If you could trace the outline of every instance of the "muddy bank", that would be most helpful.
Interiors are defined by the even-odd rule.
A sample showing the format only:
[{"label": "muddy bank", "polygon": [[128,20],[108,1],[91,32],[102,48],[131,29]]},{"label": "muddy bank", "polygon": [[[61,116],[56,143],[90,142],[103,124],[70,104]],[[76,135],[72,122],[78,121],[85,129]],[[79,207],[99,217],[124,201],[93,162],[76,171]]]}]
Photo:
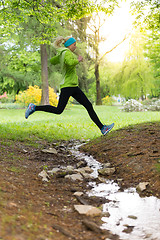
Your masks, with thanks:
[{"label": "muddy bank", "polygon": [[87,153],[92,154],[96,160],[102,163],[110,163],[116,168],[116,172],[108,177],[108,179],[112,179],[119,183],[118,179],[122,180],[120,183],[122,188],[135,187],[141,182],[149,182],[147,189],[143,193],[144,196],[148,196],[152,195],[156,196],[160,198],[160,123],[148,123],[146,124],[142,124],[127,128],[128,129],[121,129],[117,131],[110,133],[109,135],[90,142],[82,147],[81,149]]}]

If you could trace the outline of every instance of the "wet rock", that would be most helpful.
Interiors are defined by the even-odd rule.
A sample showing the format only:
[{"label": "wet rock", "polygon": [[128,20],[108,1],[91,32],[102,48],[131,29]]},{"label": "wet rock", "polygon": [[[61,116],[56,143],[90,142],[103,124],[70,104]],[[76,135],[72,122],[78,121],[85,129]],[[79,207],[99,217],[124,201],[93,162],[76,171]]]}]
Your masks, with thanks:
[{"label": "wet rock", "polygon": [[[51,170],[46,172],[48,172],[48,173],[53,175],[53,174],[57,177],[64,177],[69,178],[73,180],[78,180],[82,181],[84,179],[82,178],[89,179],[93,179],[93,177],[88,173],[92,173],[94,171],[89,167],[87,167],[76,169],[72,166],[68,166],[62,169],[60,168],[54,168]],[[70,175],[72,176],[69,176]]]},{"label": "wet rock", "polygon": [[96,216],[100,216],[101,214],[101,210],[97,208],[90,205],[74,205],[75,210],[80,214],[83,214],[87,216],[93,216],[91,217]]},{"label": "wet rock", "polygon": [[95,223],[86,219],[87,220],[83,220],[82,222],[85,226],[86,228],[96,233],[100,233],[99,234],[103,233],[104,230],[103,230]]},{"label": "wet rock", "polygon": [[135,220],[138,218],[136,216],[130,215],[127,217]]},{"label": "wet rock", "polygon": [[83,194],[82,198],[80,195],[80,197],[76,196],[77,200],[82,204],[85,205],[90,205],[95,206],[99,208],[99,206],[102,211],[102,208],[101,208],[103,204],[107,203],[109,200],[105,198],[107,197],[88,196],[87,194]]},{"label": "wet rock", "polygon": [[86,166],[86,167],[76,169],[76,171],[83,174],[84,173],[92,173],[93,171],[90,167]]},{"label": "wet rock", "polygon": [[57,154],[57,150],[54,148],[50,148],[48,149],[43,149],[42,152],[44,153]]},{"label": "wet rock", "polygon": [[106,183],[106,179],[102,177],[98,177],[98,180],[103,183]]},{"label": "wet rock", "polygon": [[80,188],[79,190],[79,187],[71,187],[70,191],[74,193],[77,192],[79,192]]},{"label": "wet rock", "polygon": [[87,162],[85,161],[81,161],[77,163],[77,168],[82,168],[87,166]]},{"label": "wet rock", "polygon": [[136,188],[136,189],[138,192],[142,192],[146,190],[146,189],[149,184],[149,182],[142,182],[140,183],[139,183],[137,187]]},{"label": "wet rock", "polygon": [[60,232],[65,236],[70,239],[76,240],[77,238],[72,235],[69,231],[63,228],[63,227],[56,224],[54,224],[53,223],[52,228],[58,231],[59,232]]},{"label": "wet rock", "polygon": [[75,169],[75,171],[79,173],[86,179],[94,179],[92,178],[94,177],[89,174],[93,172],[93,170],[89,167],[85,167],[83,168]]},{"label": "wet rock", "polygon": [[125,225],[126,228],[121,232],[130,233],[133,231],[134,226]]},{"label": "wet rock", "polygon": [[86,166],[87,167],[84,167],[85,172],[88,173],[92,173],[93,171],[90,167]]},{"label": "wet rock", "polygon": [[83,192],[76,192],[72,195],[76,196],[80,196],[79,197],[83,195]]},{"label": "wet rock", "polygon": [[61,170],[56,173],[56,178],[63,178],[67,175],[68,175],[69,172],[63,171]]},{"label": "wet rock", "polygon": [[72,166],[67,166],[65,170],[68,172],[73,172],[74,171],[74,167]]},{"label": "wet rock", "polygon": [[105,217],[109,218],[110,217],[110,213],[109,212],[105,212],[104,214],[103,212],[103,217]]},{"label": "wet rock", "polygon": [[85,199],[80,196],[76,196],[76,198],[81,204],[85,205],[89,205],[89,203],[85,200],[87,199]]},{"label": "wet rock", "polygon": [[79,181],[83,181],[83,178],[81,174],[79,173],[76,174],[68,175],[65,176],[66,179],[70,179],[74,181],[78,180]]},{"label": "wet rock", "polygon": [[46,171],[50,174],[54,174],[61,170],[60,168],[54,168],[51,170]]},{"label": "wet rock", "polygon": [[103,166],[103,168],[110,168],[111,167],[111,163],[105,163]]},{"label": "wet rock", "polygon": [[113,168],[107,168],[99,169],[98,172],[100,175],[106,176],[114,174],[116,170],[115,167],[111,167]]},{"label": "wet rock", "polygon": [[87,173],[81,173],[84,178],[87,179],[93,179],[95,178],[91,175]]},{"label": "wet rock", "polygon": [[41,171],[38,175],[40,177],[42,177],[42,181],[47,182],[49,181],[49,176],[45,170]]}]

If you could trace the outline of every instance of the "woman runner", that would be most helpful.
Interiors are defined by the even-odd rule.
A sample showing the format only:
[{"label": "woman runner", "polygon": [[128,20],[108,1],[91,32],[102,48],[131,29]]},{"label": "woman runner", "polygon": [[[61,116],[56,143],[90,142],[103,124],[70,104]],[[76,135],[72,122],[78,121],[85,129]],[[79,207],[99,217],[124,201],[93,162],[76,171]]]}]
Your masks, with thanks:
[{"label": "woman runner", "polygon": [[[52,65],[60,64],[62,73],[63,79],[60,85],[61,90],[59,100],[57,107],[56,107],[49,105],[36,106],[35,104],[31,103],[28,106],[25,113],[25,118],[27,119],[30,115],[36,111],[43,111],[55,114],[61,114],[64,110],[70,97],[71,96],[82,105],[86,108],[90,117],[100,130],[103,135],[105,135],[114,127],[114,123],[113,123],[109,125],[104,125],[102,124],[93,108],[92,104],[91,103],[86,96],[78,86],[78,77],[76,73],[76,65],[80,63],[79,62],[83,61],[83,57],[82,56],[78,56],[78,57],[73,53],[76,48],[76,42],[75,38],[71,37],[65,37],[67,38],[59,37],[55,40],[54,46],[56,47],[57,51],[57,55],[51,58],[50,61]],[[61,46],[63,43],[63,47]]]}]

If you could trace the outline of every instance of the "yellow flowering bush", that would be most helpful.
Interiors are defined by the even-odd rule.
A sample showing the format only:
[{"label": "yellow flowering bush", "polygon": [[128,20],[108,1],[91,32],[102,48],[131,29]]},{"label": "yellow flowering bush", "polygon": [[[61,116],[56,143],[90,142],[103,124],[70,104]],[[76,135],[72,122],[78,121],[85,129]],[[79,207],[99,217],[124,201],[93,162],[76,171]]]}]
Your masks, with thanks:
[{"label": "yellow flowering bush", "polygon": [[49,87],[49,101],[50,105],[57,106],[57,104],[58,102],[56,93],[55,93],[53,88]]},{"label": "yellow flowering bush", "polygon": [[112,105],[113,103],[113,98],[108,96],[107,96],[103,98],[102,99],[102,104],[105,105]]},{"label": "yellow flowering bush", "polygon": [[[30,102],[31,104],[31,102],[37,105],[39,105],[41,101],[42,88],[41,90],[38,86],[34,85],[36,86],[28,86],[30,87],[26,90],[22,92],[21,90],[17,96],[16,94],[16,102],[25,105],[23,106],[27,106]],[[49,101],[50,105],[56,106],[58,101],[57,98],[57,96],[53,89],[54,88],[49,87]]]}]

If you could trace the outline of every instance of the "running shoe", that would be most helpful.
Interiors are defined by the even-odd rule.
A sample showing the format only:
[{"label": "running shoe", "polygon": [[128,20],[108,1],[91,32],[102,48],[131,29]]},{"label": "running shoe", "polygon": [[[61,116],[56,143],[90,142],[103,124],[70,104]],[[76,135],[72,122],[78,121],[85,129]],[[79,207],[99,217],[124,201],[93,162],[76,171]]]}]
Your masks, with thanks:
[{"label": "running shoe", "polygon": [[101,130],[101,132],[104,136],[105,135],[114,127],[114,123],[113,123],[109,125],[104,125]]},{"label": "running shoe", "polygon": [[25,114],[25,116],[26,120],[29,116],[30,115],[35,112],[35,107],[37,106],[32,103],[30,103],[27,108]]}]

